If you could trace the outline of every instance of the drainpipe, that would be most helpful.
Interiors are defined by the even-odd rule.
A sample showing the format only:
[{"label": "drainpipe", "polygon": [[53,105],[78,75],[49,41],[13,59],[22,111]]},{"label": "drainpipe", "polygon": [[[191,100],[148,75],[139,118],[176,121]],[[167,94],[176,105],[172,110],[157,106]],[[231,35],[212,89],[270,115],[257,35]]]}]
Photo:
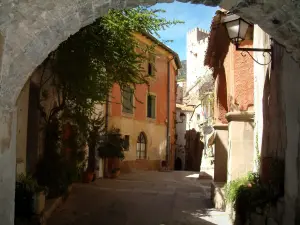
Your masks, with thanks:
[{"label": "drainpipe", "polygon": [[167,126],[166,141],[167,139],[166,148],[166,159],[167,167],[169,167],[169,163],[170,149],[170,62],[174,59],[174,55],[172,58],[168,60],[167,65]]},{"label": "drainpipe", "polygon": [[109,95],[108,93],[106,99],[105,114],[105,129],[106,135],[108,132],[108,125],[109,111],[108,113],[109,107]]}]

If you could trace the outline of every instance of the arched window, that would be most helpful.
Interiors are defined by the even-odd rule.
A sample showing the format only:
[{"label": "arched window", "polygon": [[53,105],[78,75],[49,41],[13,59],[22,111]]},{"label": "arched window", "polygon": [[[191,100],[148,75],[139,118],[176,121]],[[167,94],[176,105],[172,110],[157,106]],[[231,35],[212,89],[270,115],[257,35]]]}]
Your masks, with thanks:
[{"label": "arched window", "polygon": [[138,137],[137,142],[137,149],[136,153],[137,155],[137,159],[145,159],[146,157],[146,146],[147,142],[146,141],[146,137],[144,133],[142,132],[141,132]]}]

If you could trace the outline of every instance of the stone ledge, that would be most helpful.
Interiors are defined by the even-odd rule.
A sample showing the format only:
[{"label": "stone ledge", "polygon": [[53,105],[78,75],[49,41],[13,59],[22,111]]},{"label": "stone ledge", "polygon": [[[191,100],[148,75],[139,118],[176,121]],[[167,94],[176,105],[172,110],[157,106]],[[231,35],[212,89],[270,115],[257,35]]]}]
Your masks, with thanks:
[{"label": "stone ledge", "polygon": [[216,130],[228,130],[228,124],[217,124],[213,125],[213,128]]},{"label": "stone ledge", "polygon": [[211,199],[213,203],[215,208],[219,210],[225,211],[226,207],[225,195],[225,191],[224,189],[226,182],[216,182],[212,181],[211,184]]},{"label": "stone ledge", "polygon": [[[62,196],[55,199],[49,200],[48,201],[48,205],[46,201],[46,203],[45,208],[39,219],[39,224],[42,225],[46,225],[47,223],[47,221],[51,216],[54,211],[63,204],[66,199],[66,197],[64,196]],[[70,185],[68,189],[67,196],[71,193],[73,186],[74,185]]]},{"label": "stone ledge", "polygon": [[254,121],[254,117],[255,113],[251,111],[247,112],[246,111],[244,112],[230,112],[226,114],[226,119],[229,121],[227,122],[236,121],[252,122]]}]

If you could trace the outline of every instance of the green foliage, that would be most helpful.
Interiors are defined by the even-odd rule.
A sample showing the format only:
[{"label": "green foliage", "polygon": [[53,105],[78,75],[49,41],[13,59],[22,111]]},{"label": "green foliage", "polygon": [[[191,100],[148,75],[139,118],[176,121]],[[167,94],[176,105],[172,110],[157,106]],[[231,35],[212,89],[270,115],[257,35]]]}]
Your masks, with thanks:
[{"label": "green foliage", "polygon": [[30,175],[26,175],[22,173],[23,174],[18,175],[16,180],[17,184],[17,186],[21,186],[27,191],[31,193],[37,193],[43,191],[44,191],[46,195],[47,191],[47,188],[39,185],[36,179],[34,178]]},{"label": "green foliage", "polygon": [[247,176],[243,177],[233,180],[226,184],[225,189],[225,198],[228,203],[232,203],[234,204],[237,198],[239,191],[240,188],[243,187],[251,187],[255,184],[257,184],[260,182],[259,179],[259,175],[256,173],[249,172]]},{"label": "green foliage", "polygon": [[[282,196],[282,195],[278,188],[280,186],[276,180],[271,179],[269,183],[263,183],[258,173],[249,173],[247,176],[234,180],[228,183],[225,188],[225,198],[227,203],[231,203],[236,213],[236,219],[240,221],[244,225],[250,217],[251,213],[258,213],[262,214],[266,213],[270,205],[275,204],[278,198]],[[275,174],[277,170],[273,169],[272,174]],[[280,165],[276,169],[281,170]],[[280,180],[280,182],[284,182],[284,180]],[[282,191],[284,189],[279,189]]]},{"label": "green foliage", "polygon": [[237,194],[240,187],[244,185],[247,185],[247,179],[246,177],[242,177],[235,180],[233,180],[226,184],[225,189],[225,196],[226,202],[230,203],[234,203],[237,197]]},{"label": "green foliage", "polygon": [[20,217],[24,218],[25,217],[30,218],[33,214],[34,212],[33,201],[34,194],[43,191],[47,194],[47,188],[40,186],[34,178],[30,175],[29,175],[22,174],[18,175],[16,180],[15,199],[15,216],[20,218]]},{"label": "green foliage", "polygon": [[58,81],[57,85],[69,104],[73,104],[81,110],[93,108],[95,103],[103,103],[114,83],[118,83],[123,91],[125,86],[130,84],[134,85],[148,83],[147,75],[144,71],[143,64],[153,50],[153,46],[145,46],[140,44],[134,37],[134,32],[146,32],[152,34],[158,35],[158,31],[180,22],[178,21],[169,21],[157,15],[163,10],[151,10],[144,7],[139,7],[134,9],[114,10],[110,10],[107,15],[98,19],[92,24],[82,29],[77,33],[61,44],[58,48],[52,55],[52,68]]},{"label": "green foliage", "polygon": [[[36,176],[39,184],[49,187],[49,197],[54,197],[63,194],[78,175],[83,167],[83,154],[80,150],[88,143],[91,156],[93,156],[96,147],[100,141],[104,121],[94,106],[105,102],[113,85],[118,83],[122,91],[127,85],[148,84],[148,77],[144,70],[143,64],[153,52],[153,46],[144,46],[135,39],[134,33],[150,33],[158,36],[158,31],[178,23],[180,21],[168,21],[158,16],[161,10],[150,10],[145,7],[139,7],[134,9],[110,10],[107,15],[98,19],[92,24],[82,29],[60,45],[56,51],[52,52],[43,64],[43,73],[41,78],[40,109],[46,122],[45,131],[45,147],[44,154],[37,166],[37,172]],[[113,131],[107,134],[103,145],[99,149],[99,153],[104,157],[113,157],[124,158],[123,147],[123,140],[118,132]],[[49,112],[45,112],[41,103],[48,98],[48,93],[45,88],[51,86],[51,92],[56,91],[57,103]],[[72,124],[72,136],[68,139],[64,139],[62,135],[62,128],[65,123]],[[89,157],[89,166],[92,171],[95,167],[94,157]],[[71,153],[66,153],[65,149],[71,149]],[[50,75],[45,75],[46,71],[50,71]]]},{"label": "green foliage", "polygon": [[39,161],[37,165],[37,169],[35,175],[39,184],[40,185],[48,187],[49,191],[48,197],[51,198],[60,196],[66,193],[70,184],[78,179],[80,171],[80,166],[84,158],[84,153],[81,149],[81,145],[80,138],[78,138],[79,132],[78,134],[76,126],[71,126],[71,135],[66,141],[63,137],[62,132],[62,127],[63,121],[59,118],[54,118],[45,126],[45,147],[43,157]]},{"label": "green foliage", "polygon": [[125,140],[121,137],[120,130],[115,128],[112,128],[111,130],[107,132],[106,136],[105,136],[103,141],[100,145],[98,149],[98,153],[100,157],[105,158],[114,158],[116,157],[122,160],[124,159],[124,150],[123,152],[124,142]]}]

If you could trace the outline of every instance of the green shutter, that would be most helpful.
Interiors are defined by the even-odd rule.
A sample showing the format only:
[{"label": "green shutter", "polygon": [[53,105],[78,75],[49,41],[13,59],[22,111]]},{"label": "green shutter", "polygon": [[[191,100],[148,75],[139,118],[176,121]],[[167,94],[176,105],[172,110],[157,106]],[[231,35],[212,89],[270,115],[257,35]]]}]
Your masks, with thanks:
[{"label": "green shutter", "polygon": [[126,113],[131,113],[132,115],[133,111],[133,91],[130,87],[126,87],[123,92],[122,95],[122,111]]},{"label": "green shutter", "polygon": [[151,107],[152,105],[151,110],[151,118],[155,118],[156,116],[156,108],[155,110],[156,103],[155,105],[156,96],[151,96]]}]

